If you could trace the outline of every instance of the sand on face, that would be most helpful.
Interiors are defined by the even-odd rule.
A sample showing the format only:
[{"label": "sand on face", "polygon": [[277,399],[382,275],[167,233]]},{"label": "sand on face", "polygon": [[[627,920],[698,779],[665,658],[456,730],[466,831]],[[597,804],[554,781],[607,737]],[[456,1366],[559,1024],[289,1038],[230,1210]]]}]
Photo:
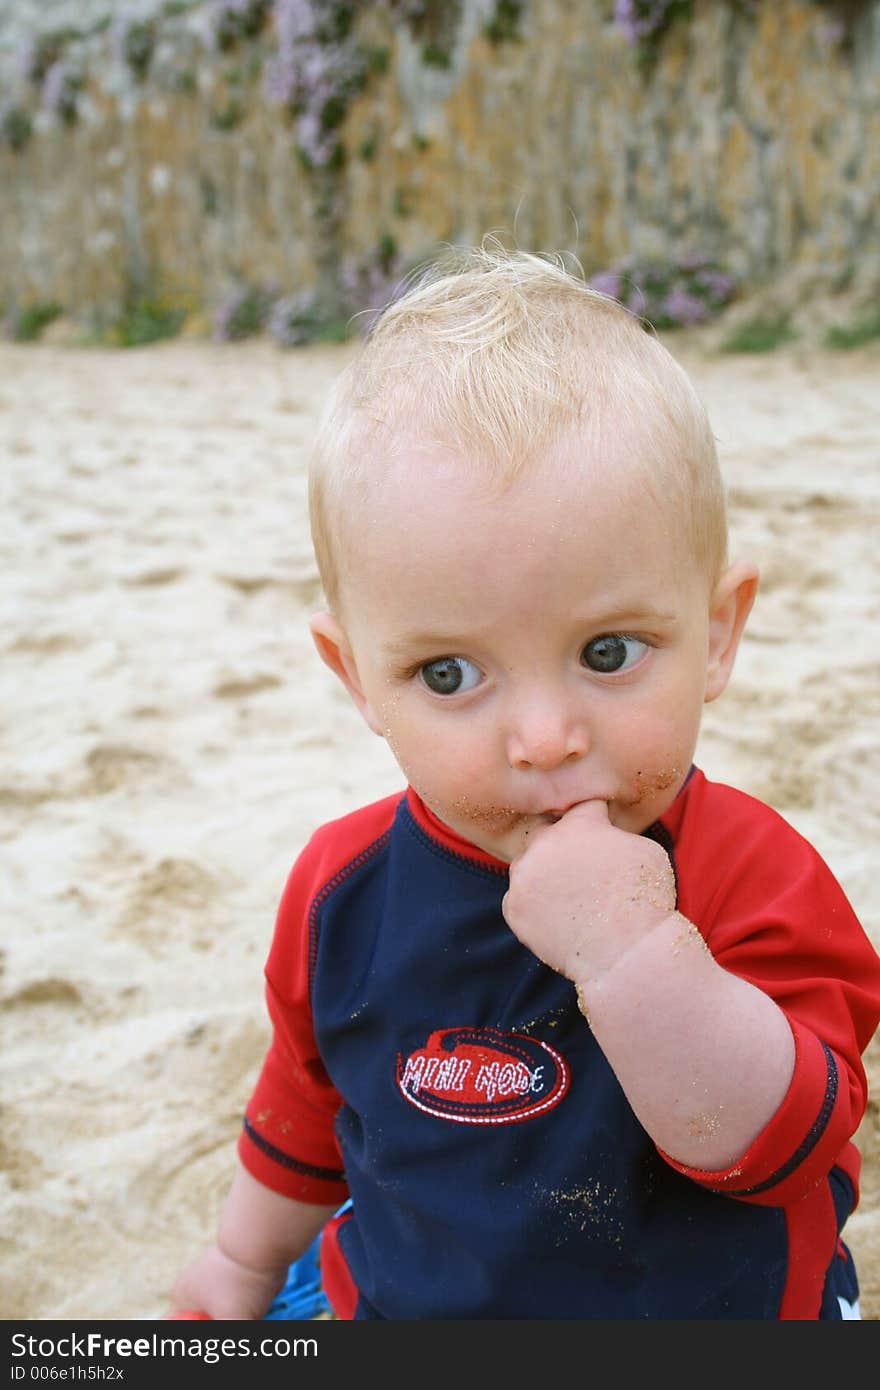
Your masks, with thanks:
[{"label": "sand on face", "polygon": [[[148,1318],[161,1315],[173,1275],[210,1235],[227,1184],[240,1117],[267,1039],[260,977],[280,891],[293,858],[318,823],[403,785],[387,746],[368,732],[313,650],[304,620],[320,600],[306,517],[305,458],[323,396],[351,349],[319,348],[286,353],[264,343],[227,346],[184,341],[128,352],[0,345],[0,449],[3,455],[3,661],[0,673],[0,820],[5,971],[2,984],[4,1144],[0,1223],[5,1233],[4,1319]],[[816,844],[837,874],[874,941],[880,943],[880,892],[872,857],[878,838],[877,528],[880,419],[876,351],[834,355],[785,349],[760,359],[714,357],[694,334],[669,341],[690,370],[709,407],[731,492],[733,551],[758,560],[764,582],[729,692],[707,711],[698,757],[707,774],[767,799]],[[880,1048],[875,1038],[866,1057],[875,1097],[859,1134],[864,1160],[861,1206],[847,1230],[860,1267],[863,1315],[880,1318]]]}]

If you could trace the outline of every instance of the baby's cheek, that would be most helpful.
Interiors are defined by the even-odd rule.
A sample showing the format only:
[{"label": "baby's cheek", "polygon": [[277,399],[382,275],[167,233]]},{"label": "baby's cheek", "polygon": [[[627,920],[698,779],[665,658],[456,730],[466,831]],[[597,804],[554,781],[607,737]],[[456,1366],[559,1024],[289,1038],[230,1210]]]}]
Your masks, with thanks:
[{"label": "baby's cheek", "polygon": [[617,827],[639,834],[661,816],[673,802],[685,780],[691,764],[691,750],[683,747],[667,756],[638,763],[628,772],[610,808],[610,818]]},{"label": "baby's cheek", "polygon": [[386,696],[379,705],[378,713],[383,735],[393,752],[395,751],[396,728],[398,723],[401,698],[399,691]]},{"label": "baby's cheek", "polygon": [[422,794],[420,783],[431,778],[431,740],[417,722],[410,717],[405,699],[400,691],[396,691],[383,700],[378,711],[382,734],[393,756],[409,782]]},{"label": "baby's cheek", "polygon": [[620,804],[629,809],[637,807],[674,787],[676,791],[683,780],[687,769],[682,767],[678,762],[668,763],[664,762],[663,766],[645,769],[639,768],[633,773],[624,789],[618,798]]}]

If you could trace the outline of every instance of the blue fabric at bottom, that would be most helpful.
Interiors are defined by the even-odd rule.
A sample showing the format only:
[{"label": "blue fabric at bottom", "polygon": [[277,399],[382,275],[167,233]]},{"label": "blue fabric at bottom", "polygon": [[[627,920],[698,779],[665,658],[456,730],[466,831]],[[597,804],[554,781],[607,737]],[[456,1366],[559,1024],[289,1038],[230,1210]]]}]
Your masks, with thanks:
[{"label": "blue fabric at bottom", "polygon": [[320,1267],[320,1234],[302,1257],[290,1266],[286,1283],[276,1297],[265,1316],[266,1320],[305,1320],[312,1319],[330,1310],[330,1305],[321,1286]]}]

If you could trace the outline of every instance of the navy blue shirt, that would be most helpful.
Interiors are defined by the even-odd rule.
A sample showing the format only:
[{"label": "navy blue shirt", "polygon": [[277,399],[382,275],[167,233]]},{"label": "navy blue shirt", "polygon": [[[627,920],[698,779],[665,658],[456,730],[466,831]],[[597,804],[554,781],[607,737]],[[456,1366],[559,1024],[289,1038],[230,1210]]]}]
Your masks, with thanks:
[{"label": "navy blue shirt", "polygon": [[[800,889],[801,947],[792,951],[784,1003],[798,1044],[799,1070],[780,1112],[742,1161],[720,1174],[694,1172],[663,1155],[639,1123],[577,1003],[574,985],[538,960],[510,931],[501,912],[507,866],[445,830],[409,790],[324,828],[304,853],[285,894],[267,972],[276,1039],[248,1110],[241,1154],[256,1177],[288,1195],[322,1202],[349,1195],[352,1204],[333,1226],[332,1281],[344,1316],[391,1319],[762,1319],[841,1316],[836,1294],[855,1297],[854,1270],[838,1235],[856,1197],[858,1159],[849,1141],[861,1115],[849,1085],[880,1009],[880,964],[840,889],[817,855],[774,812],[695,773],[664,820],[646,831],[666,845],[676,871],[680,909],[696,921],[697,900],[718,896],[686,887],[713,859],[692,849],[697,821],[708,813],[760,824],[756,850],[777,875],[810,872]],[[833,901],[837,949],[827,953],[828,1007],[847,997],[852,1041],[844,1048],[835,1025],[832,1048],[796,1000],[794,984],[819,936],[808,923]],[[717,906],[698,923],[711,947],[753,979],[763,958],[755,917],[744,927],[739,894],[730,891],[728,913]],[[719,837],[714,852],[745,843],[739,822]],[[872,1001],[856,1008],[853,976]],[[788,842],[788,870],[780,858],[780,839]]]}]

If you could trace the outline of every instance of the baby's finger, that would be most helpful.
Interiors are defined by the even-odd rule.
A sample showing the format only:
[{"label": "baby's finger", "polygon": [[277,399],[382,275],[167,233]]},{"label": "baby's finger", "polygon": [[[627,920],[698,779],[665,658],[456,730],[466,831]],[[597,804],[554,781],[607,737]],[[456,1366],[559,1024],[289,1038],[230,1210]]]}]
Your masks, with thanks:
[{"label": "baby's finger", "polygon": [[593,825],[597,827],[610,824],[608,804],[605,800],[597,799],[591,799],[577,803],[568,810],[561,819],[567,823],[575,820],[584,822],[585,825]]},{"label": "baby's finger", "polygon": [[519,831],[517,846],[511,858],[511,863],[515,863],[519,859],[534,845],[539,837],[551,831],[556,822],[546,821],[536,819],[530,823],[523,829]]}]

